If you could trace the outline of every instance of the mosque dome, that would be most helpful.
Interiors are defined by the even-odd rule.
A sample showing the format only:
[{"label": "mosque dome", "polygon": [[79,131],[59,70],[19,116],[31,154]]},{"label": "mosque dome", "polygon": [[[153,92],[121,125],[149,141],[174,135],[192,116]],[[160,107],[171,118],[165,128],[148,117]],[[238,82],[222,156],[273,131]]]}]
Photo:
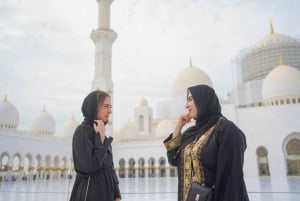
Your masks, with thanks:
[{"label": "mosque dome", "polygon": [[143,97],[140,101],[140,106],[148,106],[148,103],[147,99]]},{"label": "mosque dome", "polygon": [[187,91],[186,91],[188,87],[201,84],[205,84],[210,86],[213,87],[212,81],[206,72],[192,65],[191,61],[190,63],[190,66],[187,67],[181,71],[173,81],[172,90],[173,97],[183,97],[185,96]]},{"label": "mosque dome", "polygon": [[280,64],[270,72],[266,77],[263,82],[263,98],[264,102],[269,103],[273,102],[277,100],[278,101],[283,99],[300,98],[300,71],[297,69],[293,67],[283,64],[282,58]]},{"label": "mosque dome", "polygon": [[73,136],[75,130],[79,124],[78,121],[75,120],[73,116],[72,117],[72,118],[65,122],[63,126],[62,132],[62,136],[66,136],[69,137]]},{"label": "mosque dome", "polygon": [[123,141],[131,140],[137,137],[138,135],[138,130],[135,126],[134,124],[129,121],[128,122],[128,123],[123,126],[120,131],[120,140]]},{"label": "mosque dome", "polygon": [[173,122],[170,120],[164,119],[160,121],[156,128],[156,136],[161,137],[167,137],[172,131],[173,133],[173,130],[175,126]]},{"label": "mosque dome", "polygon": [[15,106],[8,101],[6,96],[5,95],[4,100],[1,101],[0,106],[0,129],[2,128],[6,128],[11,129],[11,128],[15,129],[18,127],[19,123],[19,114]]},{"label": "mosque dome", "polygon": [[54,118],[47,112],[45,108],[39,114],[35,116],[32,122],[30,129],[34,134],[50,135],[54,135],[56,128],[56,124]]},{"label": "mosque dome", "polygon": [[299,42],[294,38],[287,35],[282,34],[278,33],[271,33],[264,37],[256,43],[255,47],[269,46],[272,45],[284,44],[291,43],[291,44]]},{"label": "mosque dome", "polygon": [[285,63],[296,68],[300,70],[300,43],[297,39],[290,36],[278,33],[275,33],[272,23],[270,25],[270,33],[257,42],[253,47],[246,50],[241,51],[237,59],[241,68],[241,78],[242,82],[246,82],[256,80],[262,80],[276,67],[278,63],[278,59],[281,55],[285,56]]}]

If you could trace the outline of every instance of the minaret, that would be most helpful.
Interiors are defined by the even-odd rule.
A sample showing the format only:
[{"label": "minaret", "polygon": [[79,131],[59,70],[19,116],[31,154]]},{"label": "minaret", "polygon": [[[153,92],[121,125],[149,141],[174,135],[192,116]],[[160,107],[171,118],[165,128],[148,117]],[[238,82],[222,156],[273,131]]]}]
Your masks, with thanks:
[{"label": "minaret", "polygon": [[[94,79],[92,82],[92,91],[97,89],[105,91],[109,93],[111,97],[113,103],[113,93],[112,70],[111,62],[112,56],[112,44],[117,39],[117,35],[114,31],[110,29],[110,6],[113,0],[97,0],[98,4],[98,25],[97,29],[92,31],[91,35],[91,39],[92,39],[96,47],[95,56],[95,66]],[[113,135],[112,123],[113,121],[113,115],[111,115],[109,125],[106,126],[109,131],[107,132],[109,135]]]}]

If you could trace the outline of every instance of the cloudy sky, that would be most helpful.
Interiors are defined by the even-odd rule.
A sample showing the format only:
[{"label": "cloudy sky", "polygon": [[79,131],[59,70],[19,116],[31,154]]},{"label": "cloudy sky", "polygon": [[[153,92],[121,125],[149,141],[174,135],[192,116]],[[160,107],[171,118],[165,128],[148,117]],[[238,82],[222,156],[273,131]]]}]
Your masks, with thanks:
[{"label": "cloudy sky", "polygon": [[[299,18],[300,1],[294,0],[253,0],[249,1],[227,0],[115,0],[111,6],[111,27],[119,36],[113,45],[112,72],[112,77],[114,85],[114,116],[115,128],[117,132],[129,119],[133,120],[133,108],[139,105],[141,98],[146,97],[149,104],[155,111],[157,102],[170,98],[172,82],[177,74],[187,66],[191,57],[193,65],[207,72],[211,78],[218,94],[224,99],[233,86],[233,77],[234,59],[241,50],[252,46],[269,33],[269,25],[272,20],[275,32],[288,35],[300,39]],[[82,119],[80,110],[82,99],[91,89],[91,83],[93,79],[95,46],[90,38],[91,31],[97,28],[97,0],[0,0],[0,97],[2,101],[7,94],[8,100],[18,108],[20,118],[20,129],[29,130],[31,121],[44,107],[56,120],[56,134],[60,133],[64,122],[70,119],[73,114],[79,123]]]}]

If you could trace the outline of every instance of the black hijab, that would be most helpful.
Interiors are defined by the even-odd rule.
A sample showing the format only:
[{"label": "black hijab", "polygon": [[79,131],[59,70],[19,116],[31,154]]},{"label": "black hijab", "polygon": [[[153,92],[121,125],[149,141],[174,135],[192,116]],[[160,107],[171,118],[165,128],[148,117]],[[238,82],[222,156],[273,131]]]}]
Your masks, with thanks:
[{"label": "black hijab", "polygon": [[[107,93],[103,91],[97,90],[89,93],[85,98],[82,104],[81,110],[84,117],[84,119],[83,123],[88,125],[93,126],[94,120],[96,120],[97,116],[98,109],[98,105],[104,104],[103,103],[106,97],[110,97],[108,93]],[[108,122],[104,122],[105,124]]]},{"label": "black hijab", "polygon": [[222,115],[221,112],[221,107],[218,98],[215,93],[214,89],[207,85],[198,85],[190,87],[187,90],[187,96],[190,92],[192,96],[198,112],[196,120],[196,124],[185,131],[182,137],[182,146],[184,146],[188,144],[200,136],[213,125],[215,124]]}]

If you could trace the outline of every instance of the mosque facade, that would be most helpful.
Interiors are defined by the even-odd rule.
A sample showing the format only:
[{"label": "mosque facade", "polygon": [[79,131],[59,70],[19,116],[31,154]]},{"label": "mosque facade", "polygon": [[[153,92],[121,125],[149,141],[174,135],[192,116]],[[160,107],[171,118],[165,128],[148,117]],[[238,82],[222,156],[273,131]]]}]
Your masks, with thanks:
[{"label": "mosque facade", "polygon": [[[269,34],[264,37],[245,52],[237,55],[237,82],[226,100],[220,98],[223,114],[243,130],[247,139],[247,149],[245,153],[244,167],[245,177],[300,177],[300,42],[296,39],[283,34],[276,33],[271,25]],[[114,138],[114,164],[119,177],[172,177],[177,175],[176,169],[168,164],[163,140],[172,132],[179,114],[183,114],[187,87],[199,84],[206,84],[213,87],[213,82],[207,73],[196,66],[190,60],[190,64],[181,71],[174,80],[171,88],[172,96],[157,104],[157,116],[153,116],[153,108],[150,107],[146,98],[142,98],[134,110],[134,120],[128,122],[118,131],[113,131],[111,121],[109,125]],[[12,100],[5,96],[0,104],[0,181],[15,180],[58,179],[68,178],[75,174],[72,163],[72,135],[79,123],[73,117],[66,121],[61,131],[56,131],[55,119],[44,108],[33,119],[29,130],[18,130],[19,113]],[[92,83],[92,89],[101,89],[107,91],[113,96],[113,86],[111,75],[112,44],[118,36],[110,27],[110,5],[113,0],[98,0],[99,12],[105,13],[99,16],[98,28],[92,32],[91,37],[96,46],[95,67],[95,77]],[[60,137],[54,134],[60,132]]]}]

